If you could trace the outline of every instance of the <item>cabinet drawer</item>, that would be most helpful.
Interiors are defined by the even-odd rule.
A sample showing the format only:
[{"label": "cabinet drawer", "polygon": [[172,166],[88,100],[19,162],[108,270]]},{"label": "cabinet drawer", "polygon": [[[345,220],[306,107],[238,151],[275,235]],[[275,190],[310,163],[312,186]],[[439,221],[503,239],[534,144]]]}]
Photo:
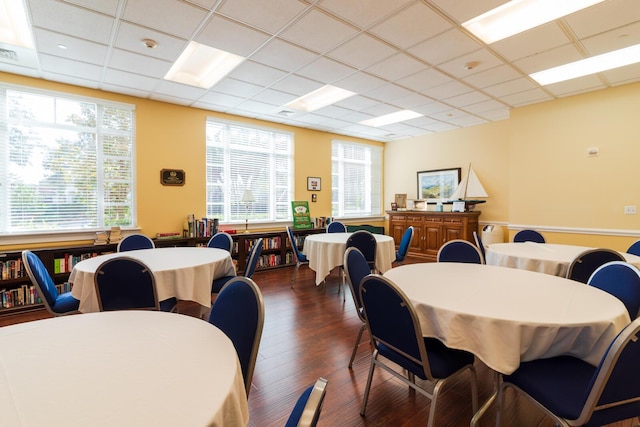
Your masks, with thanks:
[{"label": "cabinet drawer", "polygon": [[462,224],[464,218],[455,216],[456,217],[451,216],[453,217],[447,217],[443,218],[443,222],[447,223]]}]

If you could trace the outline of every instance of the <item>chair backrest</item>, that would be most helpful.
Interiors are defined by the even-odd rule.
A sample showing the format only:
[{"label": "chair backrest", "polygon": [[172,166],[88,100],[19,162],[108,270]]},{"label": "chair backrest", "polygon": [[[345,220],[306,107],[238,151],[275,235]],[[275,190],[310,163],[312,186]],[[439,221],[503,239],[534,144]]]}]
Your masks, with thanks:
[{"label": "chair backrest", "polygon": [[473,244],[465,240],[459,239],[455,239],[444,243],[440,248],[437,255],[437,262],[452,262],[471,263],[484,264],[484,259],[479,249]]},{"label": "chair backrest", "polygon": [[301,395],[297,401],[284,427],[315,427],[319,419],[326,393],[327,380],[323,378],[319,378],[314,384],[306,389]]},{"label": "chair backrest", "polygon": [[638,240],[632,244],[627,250],[626,252],[637,256],[640,256],[640,240]]},{"label": "chair backrest", "polygon": [[486,263],[486,253],[484,245],[480,236],[477,231],[473,231],[473,234],[476,245],[480,251]]},{"label": "chair backrest", "polygon": [[363,254],[371,269],[375,268],[375,262],[377,242],[374,235],[368,231],[364,230],[359,230],[352,233],[347,239],[346,244],[346,248],[355,247]]},{"label": "chair backrest", "polygon": [[381,344],[403,355],[408,359],[419,366],[420,378],[432,380],[432,378],[421,328],[413,305],[406,295],[391,281],[383,276],[376,274],[372,274],[365,277],[361,283],[360,296],[373,343],[377,351]]},{"label": "chair backrest", "polygon": [[409,226],[404,232],[400,242],[398,250],[396,253],[396,262],[400,262],[404,260],[412,241],[414,234],[414,226]]},{"label": "chair backrest", "polygon": [[288,237],[295,259],[294,261],[297,262],[302,259],[307,259],[303,255],[299,249],[297,245],[295,236],[291,227],[287,226],[286,228]]},{"label": "chair backrest", "polygon": [[44,305],[49,312],[55,315],[60,314],[54,310],[56,299],[59,294],[54,282],[46,268],[39,257],[34,253],[28,250],[23,250],[21,255],[24,267],[31,281],[41,298]]},{"label": "chair backrest", "polygon": [[216,248],[225,250],[231,252],[233,245],[233,239],[231,235],[222,231],[215,234],[211,238],[207,243],[207,247],[212,248]]},{"label": "chair backrest", "polygon": [[100,311],[127,310],[133,309],[148,310],[160,310],[157,294],[154,275],[151,271],[143,262],[133,258],[124,256],[107,260],[98,267],[94,276],[94,285]]},{"label": "chair backrest", "polygon": [[347,228],[346,227],[343,223],[337,221],[333,221],[335,222],[332,222],[327,226],[326,231],[328,233],[343,233],[347,232]]},{"label": "chair backrest", "polygon": [[247,397],[250,391],[252,378],[256,361],[264,323],[264,304],[261,292],[257,285],[250,278],[238,276],[227,282],[218,294],[211,310],[208,321],[226,334],[233,343],[238,355],[244,379]]},{"label": "chair backrest", "polygon": [[517,232],[514,236],[513,242],[517,243],[518,242],[526,242],[547,243],[542,235],[542,234],[535,230],[528,229],[524,229]]},{"label": "chair backrest", "polygon": [[613,261],[602,265],[595,270],[586,283],[603,290],[615,296],[622,301],[627,309],[632,320],[639,316],[640,308],[640,270],[634,266],[626,262],[618,261]]},{"label": "chair backrest", "polygon": [[587,425],[599,426],[635,417],[640,413],[640,370],[637,363],[640,359],[640,318],[633,321],[622,330],[614,340],[603,357],[591,381],[592,386],[586,398],[585,404],[579,417],[573,425]]},{"label": "chair backrest", "polygon": [[263,245],[263,239],[259,238],[253,242],[253,245],[249,253],[244,267],[243,276],[248,278],[252,277],[255,271],[259,258],[260,258]]},{"label": "chair backrest", "polygon": [[363,254],[355,247],[349,247],[345,252],[343,264],[348,285],[350,286],[351,293],[354,300],[354,304],[358,313],[363,321],[364,319],[361,311],[362,305],[360,298],[360,286],[363,278],[372,272]]},{"label": "chair backrest", "polygon": [[118,243],[117,250],[119,252],[142,249],[152,249],[156,247],[153,240],[146,236],[141,234],[132,234],[124,238]]},{"label": "chair backrest", "polygon": [[591,275],[599,266],[612,261],[625,261],[625,258],[619,253],[609,249],[600,248],[596,249],[590,249],[582,252],[569,264],[566,277],[572,280],[578,281],[586,284]]}]

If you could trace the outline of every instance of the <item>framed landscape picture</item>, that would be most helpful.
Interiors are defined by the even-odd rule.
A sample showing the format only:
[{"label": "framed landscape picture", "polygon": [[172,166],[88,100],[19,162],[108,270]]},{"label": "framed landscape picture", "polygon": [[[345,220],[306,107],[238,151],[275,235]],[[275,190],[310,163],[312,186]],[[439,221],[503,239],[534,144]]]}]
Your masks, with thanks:
[{"label": "framed landscape picture", "polygon": [[450,169],[444,169],[424,171],[417,172],[417,198],[431,202],[440,202],[447,201],[453,193],[460,181],[461,177],[461,168],[454,168]]}]

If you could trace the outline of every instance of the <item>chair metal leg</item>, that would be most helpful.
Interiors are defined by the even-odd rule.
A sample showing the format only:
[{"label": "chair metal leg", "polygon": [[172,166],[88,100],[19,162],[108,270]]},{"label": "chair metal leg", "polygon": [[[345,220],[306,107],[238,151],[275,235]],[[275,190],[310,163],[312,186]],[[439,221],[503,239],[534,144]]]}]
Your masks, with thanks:
[{"label": "chair metal leg", "polygon": [[362,404],[360,414],[361,416],[365,416],[366,407],[370,391],[375,365],[376,360],[377,356],[377,349],[372,356],[368,377]]},{"label": "chair metal leg", "polygon": [[363,323],[360,329],[355,343],[349,363],[348,367],[351,369],[354,360],[364,331],[366,329],[366,325],[367,324]]},{"label": "chair metal leg", "polygon": [[297,277],[298,270],[300,266],[299,262],[298,264],[297,262],[295,268],[291,281],[291,289],[293,289],[295,281]]}]

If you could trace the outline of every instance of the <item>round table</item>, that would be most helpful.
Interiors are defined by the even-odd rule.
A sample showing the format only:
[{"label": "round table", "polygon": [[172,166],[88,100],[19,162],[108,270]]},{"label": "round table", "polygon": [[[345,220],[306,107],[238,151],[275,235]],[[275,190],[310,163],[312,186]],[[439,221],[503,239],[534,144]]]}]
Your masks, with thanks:
[{"label": "round table", "polygon": [[115,311],[101,313],[79,314],[23,323],[0,328],[0,410],[3,426],[38,427],[133,426],[247,426],[249,417],[246,395],[240,364],[233,344],[222,331],[205,321],[180,314],[149,311]]},{"label": "round table", "polygon": [[214,279],[219,277],[235,275],[235,267],[229,252],[221,249],[190,247],[172,247],[127,251],[102,255],[79,262],[74,267],[68,280],[73,284],[72,295],[80,301],[79,311],[83,313],[100,311],[94,285],[94,275],[96,270],[104,261],[117,257],[130,257],[141,261],[146,264],[153,273],[155,278],[158,297],[160,301],[173,297],[182,300],[194,301],[205,307],[211,307],[211,286]]},{"label": "round table", "polygon": [[[346,247],[346,242],[348,238],[352,233],[320,233],[306,236],[304,241],[303,252],[309,261],[309,268],[316,272],[316,285],[322,283],[329,274],[333,268],[343,265],[343,260]],[[373,234],[376,240],[376,269],[382,273],[392,268],[392,263],[395,259],[395,242],[392,236],[377,234]]]},{"label": "round table", "polygon": [[474,354],[494,371],[509,375],[524,361],[564,354],[572,355],[596,366],[614,337],[631,321],[623,303],[613,296],[596,288],[560,277],[523,270],[478,264],[452,263],[423,263],[400,266],[387,271],[384,275],[398,285],[415,305],[424,336],[438,338],[451,348],[466,350]]},{"label": "round table", "polygon": [[[569,264],[582,252],[596,248],[570,245],[527,242],[520,243],[499,243],[489,245],[486,251],[486,263],[492,265],[516,268],[534,271],[564,277],[566,276]],[[626,253],[621,253],[628,262],[640,268],[640,257]]]}]

